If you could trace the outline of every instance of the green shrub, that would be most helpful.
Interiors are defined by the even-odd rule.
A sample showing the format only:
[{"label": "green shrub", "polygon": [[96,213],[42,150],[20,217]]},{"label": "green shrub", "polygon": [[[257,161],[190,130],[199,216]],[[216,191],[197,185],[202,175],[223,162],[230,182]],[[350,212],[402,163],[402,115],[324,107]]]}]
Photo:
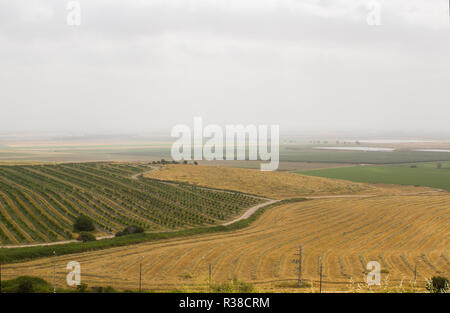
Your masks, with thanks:
[{"label": "green shrub", "polygon": [[87,288],[88,288],[87,284],[82,283],[76,287],[76,291],[80,293],[84,293],[88,291]]},{"label": "green shrub", "polygon": [[11,280],[7,280],[2,282],[2,292],[9,293],[45,293],[52,292],[52,288],[50,284],[44,280],[38,277],[26,276],[21,276]]},{"label": "green shrub", "polygon": [[114,236],[118,237],[126,235],[142,233],[144,232],[144,229],[142,227],[138,226],[127,226],[123,231],[116,233],[116,235]]},{"label": "green shrub", "polygon": [[256,292],[256,290],[254,286],[250,283],[243,282],[238,280],[235,277],[233,280],[217,285],[213,285],[211,286],[211,290],[212,292],[223,293],[251,293]]},{"label": "green shrub", "polygon": [[33,285],[31,281],[29,280],[24,280],[18,285],[17,292],[20,293],[33,293],[34,291]]},{"label": "green shrub", "polygon": [[434,293],[444,293],[448,291],[449,289],[449,281],[446,277],[438,276],[433,276],[427,283],[426,289],[431,292]]},{"label": "green shrub", "polygon": [[77,240],[79,241],[86,242],[92,241],[96,241],[96,237],[91,233],[87,232],[81,232]]},{"label": "green shrub", "polygon": [[110,286],[104,287],[98,286],[100,287],[92,287],[91,290],[92,292],[97,293],[116,293],[117,291]]},{"label": "green shrub", "polygon": [[95,227],[93,221],[88,217],[84,215],[80,215],[77,219],[74,224],[74,230],[75,232],[90,231],[94,231],[95,229]]},{"label": "green shrub", "polygon": [[103,292],[106,293],[114,293],[118,292],[113,288],[114,287],[108,286],[104,288]]}]

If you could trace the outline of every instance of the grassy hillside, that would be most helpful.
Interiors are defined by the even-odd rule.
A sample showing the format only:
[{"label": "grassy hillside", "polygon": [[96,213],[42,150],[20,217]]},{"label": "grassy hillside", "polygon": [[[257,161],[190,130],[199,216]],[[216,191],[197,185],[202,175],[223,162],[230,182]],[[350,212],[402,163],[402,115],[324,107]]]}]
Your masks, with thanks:
[{"label": "grassy hillside", "polygon": [[301,176],[293,173],[277,172],[264,172],[254,169],[247,169],[215,166],[173,165],[168,165],[159,170],[150,172],[145,176],[157,179],[175,181],[187,182],[213,188],[232,190],[244,192],[276,199],[281,199],[298,197],[309,195],[352,194],[355,193],[374,191],[375,188],[368,185],[306,176]]},{"label": "grassy hillside", "polygon": [[203,225],[214,225],[238,215],[243,209],[253,206],[262,200],[237,193],[216,192],[185,185],[168,184],[148,179],[137,178],[132,176],[150,169],[144,166],[108,163],[74,163],[55,165],[34,165],[0,166],[0,243],[7,244],[28,243],[57,241],[72,238],[72,228],[74,220],[81,214],[89,216],[95,223],[100,233],[114,233],[129,225],[138,225],[147,230],[155,231],[188,228]]},{"label": "grassy hillside", "polygon": [[413,185],[417,185],[438,188],[450,191],[450,168],[436,168],[436,164],[420,164],[418,165],[390,166],[360,166],[341,168],[335,168],[298,172],[302,174],[321,177],[341,179],[358,182],[390,184]]}]

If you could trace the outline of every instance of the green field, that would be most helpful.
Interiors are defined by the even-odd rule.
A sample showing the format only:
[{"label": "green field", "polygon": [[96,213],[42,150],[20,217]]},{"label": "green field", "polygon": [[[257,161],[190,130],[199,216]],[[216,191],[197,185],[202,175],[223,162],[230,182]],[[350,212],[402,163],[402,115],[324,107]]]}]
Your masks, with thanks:
[{"label": "green field", "polygon": [[334,150],[327,150],[313,149],[318,146],[327,147],[327,145],[293,145],[289,146],[280,146],[280,161],[288,162],[315,162],[332,163],[387,164],[412,163],[417,162],[431,162],[440,161],[445,162],[450,161],[450,153],[432,152],[426,152],[407,150],[398,150],[390,152],[380,151],[374,152],[356,151]]},{"label": "green field", "polygon": [[138,225],[148,231],[166,231],[210,225],[217,225],[239,214],[244,209],[259,203],[261,199],[242,194],[207,190],[184,184],[169,184],[149,179],[132,176],[150,170],[148,166],[111,163],[71,163],[55,165],[28,165],[0,166],[0,244],[10,244],[59,241],[72,238],[73,222],[82,214],[88,216],[95,222],[98,232],[102,234],[113,234],[129,225]]},{"label": "green field", "polygon": [[432,187],[450,191],[450,169],[448,164],[442,164],[442,168],[438,169],[435,163],[425,163],[423,164],[412,164],[393,166],[359,166],[339,168],[335,168],[298,172],[301,174],[315,176],[348,180],[358,182],[407,185],[416,185]]}]

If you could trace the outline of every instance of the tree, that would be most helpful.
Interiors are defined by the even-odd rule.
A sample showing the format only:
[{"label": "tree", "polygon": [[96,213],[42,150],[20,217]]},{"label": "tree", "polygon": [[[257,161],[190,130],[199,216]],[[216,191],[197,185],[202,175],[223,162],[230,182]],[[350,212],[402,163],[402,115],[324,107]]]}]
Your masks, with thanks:
[{"label": "tree", "polygon": [[96,241],[96,237],[91,233],[87,232],[81,232],[77,240],[80,241],[85,242],[92,241]]},{"label": "tree", "polygon": [[114,236],[118,237],[126,235],[141,233],[145,232],[144,231],[144,229],[142,227],[138,226],[127,226],[123,231],[116,233],[116,235]]},{"label": "tree", "polygon": [[75,232],[94,231],[95,229],[95,227],[93,221],[88,217],[84,215],[80,215],[77,219],[74,224],[74,230]]}]

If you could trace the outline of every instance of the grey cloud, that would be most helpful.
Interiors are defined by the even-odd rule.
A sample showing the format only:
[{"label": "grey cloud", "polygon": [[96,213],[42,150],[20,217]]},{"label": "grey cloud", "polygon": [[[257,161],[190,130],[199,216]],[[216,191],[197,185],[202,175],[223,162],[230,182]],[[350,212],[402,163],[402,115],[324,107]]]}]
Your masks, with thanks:
[{"label": "grey cloud", "polygon": [[65,1],[35,1],[32,6],[25,0],[0,1],[0,82],[4,89],[0,95],[0,103],[4,113],[0,131],[21,130],[141,130],[170,127],[175,124],[190,122],[194,115],[201,115],[210,123],[280,123],[282,129],[414,129],[448,129],[446,118],[450,113],[448,105],[450,98],[445,89],[450,79],[448,56],[450,51],[449,26],[441,23],[440,5],[423,0],[384,2],[383,27],[368,27],[365,21],[367,8],[361,1],[327,0],[284,1],[282,6],[273,1],[233,1],[234,6],[226,6],[223,1],[214,6],[207,1],[126,1],[82,0],[82,26],[70,27],[66,25]]}]

